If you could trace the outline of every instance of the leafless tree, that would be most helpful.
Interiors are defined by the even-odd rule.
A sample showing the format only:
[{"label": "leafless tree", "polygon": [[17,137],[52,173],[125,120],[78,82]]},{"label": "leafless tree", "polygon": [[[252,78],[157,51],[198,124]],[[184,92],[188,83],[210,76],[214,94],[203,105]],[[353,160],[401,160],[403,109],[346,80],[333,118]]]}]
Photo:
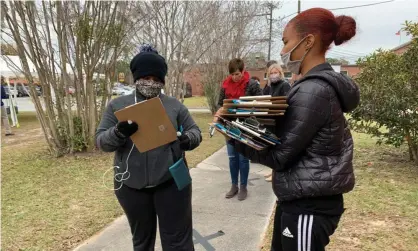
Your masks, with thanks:
[{"label": "leafless tree", "polygon": [[[94,148],[94,135],[98,121],[105,107],[111,98],[111,83],[116,80],[115,66],[123,53],[125,60],[127,54],[134,55],[139,44],[151,42],[168,61],[169,71],[166,82],[166,93],[183,100],[186,90],[183,74],[197,67],[205,76],[205,84],[219,85],[221,80],[225,75],[226,64],[232,57],[245,57],[248,53],[266,50],[268,42],[268,23],[265,18],[266,6],[257,2],[225,1],[148,1],[144,2],[104,1],[70,1],[40,2],[2,1],[2,43],[13,44],[21,61],[20,71],[30,83],[29,88],[40,122],[50,149],[57,156],[74,151]],[[39,99],[33,85],[35,78],[39,79],[44,95]],[[76,92],[72,95],[67,92],[73,86]],[[30,63],[34,64],[37,74],[29,67]],[[97,93],[99,89],[103,97],[98,98]]]},{"label": "leafless tree", "polygon": [[183,80],[184,73],[200,64],[212,65],[216,62],[222,62],[233,57],[243,57],[249,52],[266,48],[268,27],[267,22],[259,14],[265,12],[265,7],[255,2],[228,2],[216,1],[194,2],[184,1],[182,2],[143,2],[137,7],[142,10],[145,17],[143,21],[144,30],[135,34],[135,39],[138,43],[149,42],[158,48],[161,54],[167,59],[169,66],[169,73],[166,82],[166,93],[183,100],[186,85]]},{"label": "leafless tree", "polygon": [[[117,59],[126,46],[130,45],[130,40],[127,35],[136,24],[132,19],[126,17],[126,13],[134,9],[135,3],[125,2],[85,1],[83,3],[74,1],[34,2],[9,1],[1,3],[4,17],[2,24],[2,42],[15,44],[21,63],[21,67],[16,66],[29,82],[30,95],[33,102],[49,148],[54,155],[59,156],[66,153],[86,149],[91,151],[94,147],[94,135],[101,112],[110,99],[110,87],[115,78],[115,64]],[[106,66],[104,79],[105,85],[103,96],[101,100],[97,98],[97,83],[99,79],[94,73],[99,63]],[[37,95],[33,84],[38,77],[43,91],[42,100],[46,109],[42,107],[41,100]],[[36,69],[37,77],[29,67],[29,62],[33,63]],[[70,87],[75,87],[75,95],[70,95],[68,91]],[[8,61],[8,56],[3,58]]]}]

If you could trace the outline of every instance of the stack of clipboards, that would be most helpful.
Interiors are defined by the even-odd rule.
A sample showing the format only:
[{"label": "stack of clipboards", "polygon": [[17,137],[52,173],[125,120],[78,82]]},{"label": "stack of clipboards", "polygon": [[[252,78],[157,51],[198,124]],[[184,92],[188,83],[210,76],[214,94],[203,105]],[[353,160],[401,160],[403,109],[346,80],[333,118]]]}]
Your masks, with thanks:
[{"label": "stack of clipboards", "polygon": [[224,100],[223,111],[219,118],[218,123],[212,124],[212,127],[221,133],[227,136],[240,141],[243,143],[248,145],[257,150],[263,150],[269,146],[273,146],[281,143],[278,137],[268,130],[268,126],[275,126],[275,117],[283,116],[288,106],[286,103],[286,97],[272,97],[269,95],[267,96],[242,97],[235,100],[227,99]]},{"label": "stack of clipboards", "polygon": [[286,96],[273,97],[269,95],[265,96],[242,97],[239,99],[225,99],[223,106],[224,113],[222,115],[226,117],[242,117],[259,116],[268,117],[283,116],[288,105],[286,103]]}]

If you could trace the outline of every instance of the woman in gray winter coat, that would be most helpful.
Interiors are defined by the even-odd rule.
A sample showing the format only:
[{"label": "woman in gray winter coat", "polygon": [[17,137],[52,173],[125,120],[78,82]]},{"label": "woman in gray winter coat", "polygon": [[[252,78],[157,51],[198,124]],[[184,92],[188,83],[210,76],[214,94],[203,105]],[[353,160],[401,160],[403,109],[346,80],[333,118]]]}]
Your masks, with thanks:
[{"label": "woman in gray winter coat", "polygon": [[[105,152],[115,152],[114,164],[115,168],[115,194],[127,217],[131,228],[134,251],[145,251],[154,250],[158,218],[162,247],[164,251],[189,251],[194,250],[192,231],[192,207],[191,203],[192,189],[191,185],[179,190],[168,169],[184,155],[184,151],[188,151],[198,147],[202,139],[200,130],[184,105],[175,98],[161,94],[167,72],[167,65],[164,58],[158,54],[156,50],[149,46],[144,46],[139,53],[132,60],[130,66],[136,85],[136,90],[130,95],[119,97],[110,102],[103,116],[96,133],[96,145]],[[141,129],[135,122],[127,121],[118,121],[114,114],[117,111],[131,105],[155,97],[159,97],[171,121],[175,128],[183,128],[183,132],[177,141],[146,152],[139,152],[129,137]]]}]

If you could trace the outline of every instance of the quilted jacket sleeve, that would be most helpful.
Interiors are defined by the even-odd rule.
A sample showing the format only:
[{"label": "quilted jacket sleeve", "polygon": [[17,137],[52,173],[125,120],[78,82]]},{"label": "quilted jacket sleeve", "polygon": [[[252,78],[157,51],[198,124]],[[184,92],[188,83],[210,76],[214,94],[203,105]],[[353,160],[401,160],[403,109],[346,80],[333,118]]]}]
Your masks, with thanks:
[{"label": "quilted jacket sleeve", "polygon": [[281,89],[279,93],[279,96],[286,96],[288,93],[291,87],[289,83],[285,82],[281,87]]},{"label": "quilted jacket sleeve", "polygon": [[188,150],[192,150],[198,147],[200,144],[202,140],[201,132],[199,128],[190,114],[189,110],[182,104],[180,104],[180,111],[178,115],[178,123],[184,127],[184,133],[189,137],[190,141],[190,145]]},{"label": "quilted jacket sleeve", "polygon": [[112,102],[110,102],[107,107],[103,115],[100,123],[98,127],[95,135],[96,143],[97,147],[98,147],[105,152],[113,152],[117,150],[117,149],[125,144],[127,139],[123,139],[117,136],[115,130],[116,125],[118,121],[114,113],[112,106]]},{"label": "quilted jacket sleeve", "polygon": [[248,84],[246,91],[246,96],[258,96],[263,95],[263,92],[260,86],[256,80],[251,79]]},{"label": "quilted jacket sleeve", "polygon": [[282,143],[265,151],[257,151],[239,142],[234,142],[237,151],[253,161],[270,167],[278,171],[284,170],[287,164],[292,162],[308,147],[318,130],[325,125],[330,115],[330,99],[328,91],[323,87],[314,83],[305,83],[303,87],[290,91],[288,100],[289,106],[287,109],[281,134]]},{"label": "quilted jacket sleeve", "polygon": [[225,89],[222,87],[220,91],[220,92],[218,100],[218,107],[217,107],[218,109],[223,106],[224,99],[226,99]]}]

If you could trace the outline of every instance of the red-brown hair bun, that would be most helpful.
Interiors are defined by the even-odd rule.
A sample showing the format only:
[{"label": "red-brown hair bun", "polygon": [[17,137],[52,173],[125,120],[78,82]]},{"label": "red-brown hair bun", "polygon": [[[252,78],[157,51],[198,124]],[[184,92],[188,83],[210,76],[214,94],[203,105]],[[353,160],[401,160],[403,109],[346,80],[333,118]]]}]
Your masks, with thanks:
[{"label": "red-brown hair bun", "polygon": [[336,21],[338,25],[338,31],[335,38],[334,42],[336,46],[340,45],[347,41],[348,41],[356,35],[356,22],[353,18],[349,16],[342,15],[336,17]]},{"label": "red-brown hair bun", "polygon": [[312,8],[302,12],[292,19],[289,24],[293,24],[301,39],[309,34],[318,35],[321,43],[322,50],[326,51],[333,42],[338,46],[354,37],[356,33],[356,22],[352,17],[343,15],[335,17],[331,11],[323,8]]}]

